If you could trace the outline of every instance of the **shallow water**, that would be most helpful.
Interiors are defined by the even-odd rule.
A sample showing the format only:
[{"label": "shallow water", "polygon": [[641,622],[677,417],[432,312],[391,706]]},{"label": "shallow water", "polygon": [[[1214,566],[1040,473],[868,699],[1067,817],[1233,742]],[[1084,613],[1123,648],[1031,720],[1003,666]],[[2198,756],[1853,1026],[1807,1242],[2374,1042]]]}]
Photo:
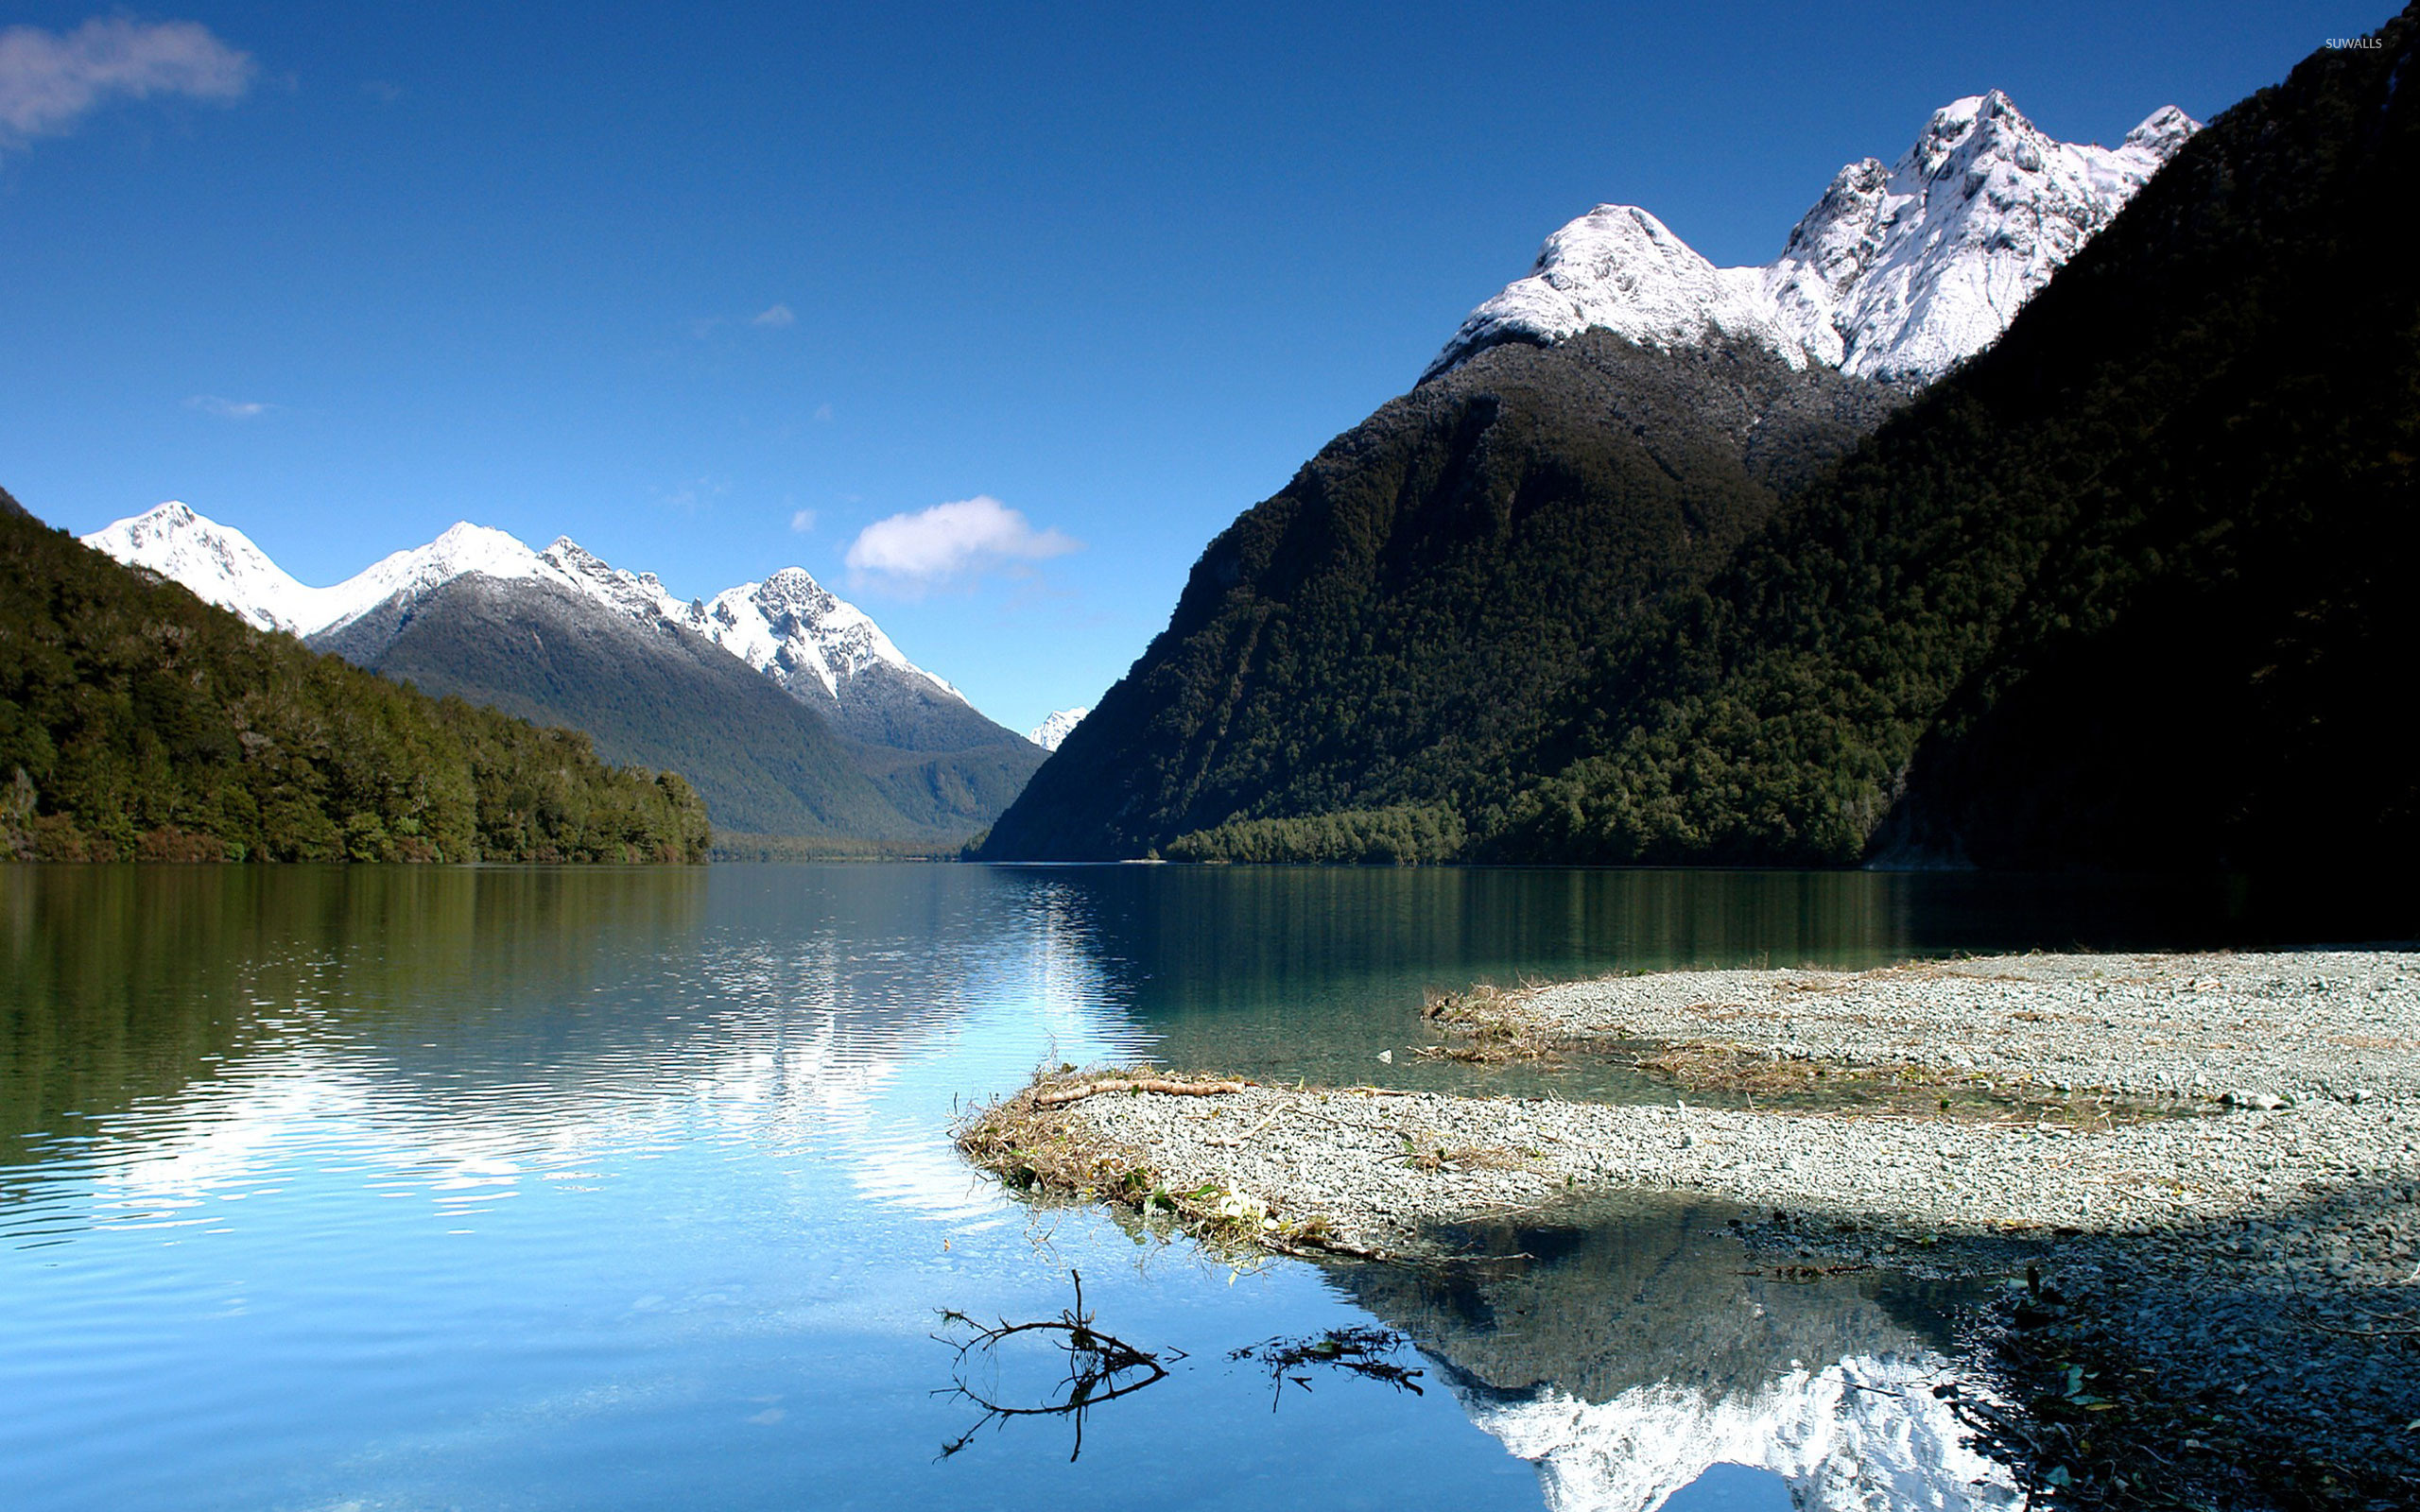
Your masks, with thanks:
[{"label": "shallow water", "polygon": [[[1474,1073],[1375,1053],[1414,1043],[1426,989],[1683,964],[1874,964],[1909,954],[2041,945],[2202,945],[2245,931],[2244,899],[2221,889],[1868,875],[816,866],[618,870],[0,867],[0,1483],[12,1508],[1009,1504],[1650,1506],[1737,1508],[1981,1496],[1910,1383],[1949,1371],[1942,1297],[1870,1278],[1789,1284],[1754,1278],[1713,1210],[1609,1210],[1469,1238],[1502,1261],[1415,1273],[1279,1263],[1244,1273],[1089,1211],[1028,1211],[962,1167],[944,1135],[954,1108],[1011,1090],[1041,1061],[1140,1058],[1276,1076],[1466,1087]],[[937,1309],[1011,1320],[1058,1314],[1074,1268],[1100,1327],[1169,1358],[1167,1378],[1084,1414],[1000,1420],[943,1458],[982,1410],[957,1395]],[[1311,1365],[1299,1384],[1231,1351],[1271,1338],[1371,1325],[1400,1331],[1420,1393]],[[1035,1359],[1005,1351],[970,1362],[978,1393],[1040,1391]],[[1651,1095],[1611,1073],[1568,1073],[1564,1095]]]}]

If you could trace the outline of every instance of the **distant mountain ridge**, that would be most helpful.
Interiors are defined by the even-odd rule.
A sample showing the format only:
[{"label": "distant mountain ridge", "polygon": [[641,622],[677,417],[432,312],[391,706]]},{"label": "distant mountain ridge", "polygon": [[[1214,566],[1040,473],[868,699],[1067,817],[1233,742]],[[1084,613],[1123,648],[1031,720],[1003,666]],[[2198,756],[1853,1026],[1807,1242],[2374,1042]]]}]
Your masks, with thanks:
[{"label": "distant mountain ridge", "polygon": [[[338,585],[313,589],[283,571],[241,531],[174,500],[95,532],[84,541],[118,559],[173,579],[258,626],[311,638],[339,630],[391,598],[414,598],[466,575],[548,584],[581,594],[639,623],[661,622],[700,634],[863,738],[908,748],[948,748],[997,739],[1006,731],[978,715],[953,686],[912,663],[863,611],[825,591],[802,568],[784,568],[761,583],[744,583],[702,601],[684,601],[667,593],[655,574],[615,569],[565,536],[538,552],[503,531],[459,522],[424,546],[395,552]],[[914,721],[892,713],[902,703],[952,729],[939,743]],[[982,722],[970,727],[960,712]]]},{"label": "distant mountain ridge", "polygon": [[1598,328],[1651,348],[1743,339],[1764,344],[1794,368],[1812,363],[1888,383],[1925,384],[1995,341],[2021,307],[2200,128],[2173,105],[2153,112],[2115,149],[2059,142],[2035,128],[1997,89],[1943,107],[1894,165],[1871,158],[1845,166],[1792,231],[1779,258],[1762,266],[1717,268],[1640,207],[1602,204],[1549,236],[1531,272],[1476,308],[1422,376],[1428,382],[1492,346],[1512,342],[1552,345]]},{"label": "distant mountain ridge", "polygon": [[92,534],[87,544],[182,584],[264,629],[278,629],[425,689],[588,731],[610,757],[681,771],[692,778],[719,826],[754,833],[945,842],[980,828],[1004,808],[1043,756],[1028,742],[984,717],[946,682],[911,664],[872,620],[793,567],[700,602],[676,599],[652,574],[616,569],[565,537],[537,552],[506,532],[461,523],[423,547],[394,553],[341,584],[313,589],[283,571],[240,532],[173,501]]}]

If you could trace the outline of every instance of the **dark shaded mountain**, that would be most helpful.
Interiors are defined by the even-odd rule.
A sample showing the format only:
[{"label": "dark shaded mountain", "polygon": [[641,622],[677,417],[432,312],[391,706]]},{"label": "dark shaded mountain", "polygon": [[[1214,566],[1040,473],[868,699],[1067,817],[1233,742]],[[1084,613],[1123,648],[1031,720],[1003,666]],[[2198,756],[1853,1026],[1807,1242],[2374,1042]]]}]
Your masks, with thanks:
[{"label": "dark shaded mountain", "polygon": [[1896,392],[1818,367],[1798,371],[1752,343],[1653,352],[1594,331],[1551,348],[1499,345],[1395,401],[1325,448],[1283,491],[1241,516],[1197,563],[1168,627],[1072,733],[994,827],[981,853],[998,859],[1124,857],[1178,844],[1189,854],[1355,859],[1288,827],[1308,816],[1358,816],[1338,846],[1437,846],[1436,836],[1486,830],[1564,688],[1619,626],[1720,568],[1779,503],[1889,411]]},{"label": "dark shaded mountain", "polygon": [[709,837],[703,806],[680,776],[606,766],[584,736],[406,689],[203,603],[185,589],[130,570],[35,520],[0,492],[0,856],[47,859],[702,861]]},{"label": "dark shaded mountain", "polygon": [[2005,866],[2254,867],[2371,862],[2420,840],[2420,770],[2401,752],[2399,706],[2420,642],[2420,614],[2408,587],[2420,559],[2413,468],[2420,441],[2420,264],[2413,261],[2409,210],[2420,180],[2420,95],[2409,88],[2416,23],[2409,9],[2379,31],[2377,47],[2325,50],[2211,124],[2031,303],[1995,348],[1933,387],[1778,519],[1723,573],[1600,655],[1564,728],[1529,764],[1557,775],[1520,796],[1489,853],[1557,859],[1841,863],[1867,855]]},{"label": "dark shaded mountain", "polygon": [[1014,738],[967,751],[903,752],[864,746],[838,733],[821,714],[735,657],[693,632],[618,612],[596,598],[548,581],[470,573],[382,602],[365,614],[312,638],[309,644],[426,690],[584,730],[609,758],[667,766],[688,775],[718,826],[755,833],[954,843],[998,814],[1043,753]]},{"label": "dark shaded mountain", "polygon": [[[2365,46],[2325,50],[2192,138],[1981,354],[1947,374],[1828,470],[1820,460],[1856,406],[1834,411],[1759,466],[1768,427],[1729,428],[1700,387],[1665,429],[1638,422],[1637,388],[1682,358],[1622,351],[1601,389],[1566,372],[1483,367],[1500,347],[1384,410],[1212,545],[1167,632],[996,826],[987,854],[1400,859],[1836,866],[1864,859],[2039,867],[2268,868],[2369,863],[2420,840],[2420,769],[2400,757],[2398,696],[2420,641],[2413,463],[2420,447],[2420,285],[2408,222],[2416,180],[2410,11]],[[1737,448],[1734,476],[1709,462],[1727,435]]]}]

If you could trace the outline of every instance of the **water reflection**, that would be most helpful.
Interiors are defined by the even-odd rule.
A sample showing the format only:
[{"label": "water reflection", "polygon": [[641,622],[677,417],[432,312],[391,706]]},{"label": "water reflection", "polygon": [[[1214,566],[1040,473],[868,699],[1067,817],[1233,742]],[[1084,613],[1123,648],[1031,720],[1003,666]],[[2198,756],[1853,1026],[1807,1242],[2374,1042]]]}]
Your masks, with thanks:
[{"label": "water reflection", "polygon": [[[460,1217],[513,1196],[527,1178],[571,1178],[607,1154],[724,1137],[780,1153],[838,1158],[868,1196],[959,1216],[997,1206],[949,1148],[926,1087],[893,1096],[902,1066],[955,1059],[983,1067],[970,1092],[1019,1077],[1046,1053],[1118,1059],[1142,1048],[1117,1022],[1082,912],[1064,885],[979,873],[835,868],[810,878],[718,872],[711,909],[706,872],[387,868],[16,868],[7,871],[5,1014],[0,1014],[0,1187],[39,1170],[55,1198],[64,1166],[86,1173],[95,1221],[175,1226],[199,1197],[255,1187],[299,1151],[355,1148],[370,1185],[413,1181]],[[60,1233],[61,1214],[19,1211],[5,1231]]]},{"label": "water reflection", "polygon": [[1562,1216],[1552,1227],[1476,1227],[1454,1236],[1475,1250],[1510,1259],[1434,1269],[1361,1267],[1338,1273],[1338,1284],[1376,1315],[1411,1334],[1433,1358],[1472,1420],[1537,1469],[1547,1506],[1576,1512],[1650,1512],[1722,1464],[1769,1471],[1799,1509],[1957,1508],[2014,1505],[2018,1496],[1999,1468],[1963,1445],[1968,1431],[1932,1388],[1961,1378],[1946,1352],[1944,1297],[1903,1279],[1876,1274],[1786,1280],[1755,1264],[1724,1228],[1725,1211],[1709,1208],[1613,1206]]},{"label": "water reflection", "polygon": [[[1946,1481],[1880,1483],[1881,1469],[1953,1454],[1915,1382],[1940,1359],[1919,1298],[1840,1281],[1803,1287],[1738,1276],[1740,1255],[1690,1228],[1643,1223],[1486,1241],[1539,1259],[1460,1277],[1356,1273],[1341,1300],[1319,1273],[1285,1265],[1238,1283],[1210,1263],[1153,1263],[1108,1221],[1065,1216],[1038,1252],[1018,1214],[947,1143],[953,1107],[1011,1090],[1039,1062],[1143,1057],[1274,1076],[1470,1085],[1459,1068],[1374,1059],[1415,1033],[1423,988],[1676,963],[1870,962],[1916,952],[2048,944],[2209,944],[2238,926],[2200,894],[1933,878],[1671,873],[796,867],[626,870],[32,867],[0,866],[0,1480],[24,1505],[245,1507],[272,1504],[793,1505],[838,1484],[868,1504],[927,1505],[949,1489],[915,1477],[964,1421],[930,1399],[932,1308],[1016,1316],[1061,1305],[1067,1264],[1080,1264],[1127,1335],[1194,1350],[1196,1364],[1095,1423],[1100,1453],[987,1438],[978,1501],[1036,1505],[1150,1498],[1240,1507],[1302,1493],[1331,1505],[1530,1505],[1635,1504],[1719,1459],[1785,1473],[1805,1497],[1933,1495]],[[1417,1397],[1357,1380],[1270,1413],[1266,1371],[1223,1356],[1248,1342],[1367,1326],[1375,1317],[1452,1367],[1452,1392]],[[1192,1463],[1260,1467],[1206,1486]]]}]

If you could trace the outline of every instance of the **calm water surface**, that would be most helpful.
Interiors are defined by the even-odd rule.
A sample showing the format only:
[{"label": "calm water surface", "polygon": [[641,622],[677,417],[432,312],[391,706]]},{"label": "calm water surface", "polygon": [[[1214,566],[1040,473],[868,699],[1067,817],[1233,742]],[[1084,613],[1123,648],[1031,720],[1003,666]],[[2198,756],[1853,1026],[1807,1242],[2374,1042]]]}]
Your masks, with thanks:
[{"label": "calm water surface", "polygon": [[[1945,1373],[1944,1297],[1883,1280],[1788,1285],[1749,1276],[1716,1211],[1600,1211],[1470,1231],[1472,1247],[1516,1260],[1416,1272],[1282,1263],[1244,1273],[1094,1212],[1030,1211],[967,1172],[944,1135],[954,1108],[1013,1089],[1039,1061],[1154,1058],[1270,1076],[1467,1087],[1473,1072],[1374,1056],[1413,1043],[1425,989],[1676,964],[1876,963],[1910,954],[2033,945],[2206,944],[2240,930],[2245,900],[2221,889],[1870,875],[813,866],[615,870],[0,867],[0,1501],[13,1508],[658,1507],[1150,1504],[1170,1507],[1778,1507],[1874,1494],[1905,1505],[1993,1503],[1943,1432],[1891,1385]],[[1016,1319],[1057,1314],[1074,1267],[1101,1326],[1170,1359],[1168,1377],[1084,1417],[1040,1417],[997,1423],[943,1458],[982,1412],[958,1396],[936,1310]],[[1282,1376],[1236,1349],[1353,1326],[1400,1330],[1419,1394],[1314,1364]],[[1050,1363],[1007,1349],[972,1358],[963,1378],[998,1400],[1046,1400]],[[1563,1095],[1652,1096],[1602,1072],[1554,1084]]]}]

